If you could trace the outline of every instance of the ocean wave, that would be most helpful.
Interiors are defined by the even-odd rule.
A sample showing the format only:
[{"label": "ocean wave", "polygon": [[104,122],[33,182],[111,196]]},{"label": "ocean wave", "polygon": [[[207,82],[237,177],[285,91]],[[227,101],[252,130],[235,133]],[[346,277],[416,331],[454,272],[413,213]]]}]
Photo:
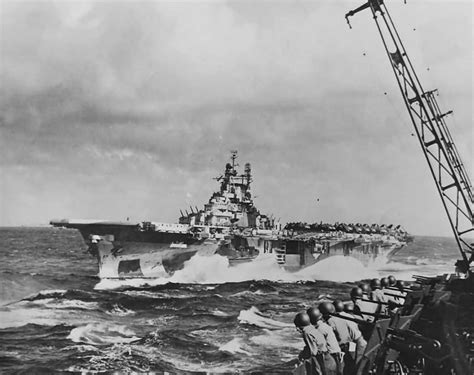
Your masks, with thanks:
[{"label": "ocean wave", "polygon": [[135,336],[134,332],[125,326],[115,324],[103,323],[90,323],[86,325],[74,328],[70,333],[67,338],[77,343],[83,343],[100,346],[101,345],[107,345],[121,343],[128,343],[139,340],[140,338]]},{"label": "ocean wave", "polygon": [[288,323],[278,321],[264,315],[259,309],[253,306],[249,309],[240,311],[238,318],[238,321],[242,324],[247,324],[256,326],[261,328],[272,329],[281,329],[285,328],[292,327],[292,325]]},{"label": "ocean wave", "polygon": [[219,347],[219,351],[225,352],[233,354],[239,353],[238,354],[252,355],[252,353],[244,349],[243,348],[244,344],[241,338],[235,338],[230,341],[224,344]]},{"label": "ocean wave", "polygon": [[61,309],[84,310],[95,310],[99,309],[99,304],[95,302],[87,302],[79,300],[75,300],[63,299],[58,300],[55,298],[45,298],[43,299],[39,299],[23,301],[21,302],[28,305],[41,306],[45,308],[56,309]]},{"label": "ocean wave", "polygon": [[50,310],[43,309],[37,308],[27,308],[19,307],[15,306],[14,308],[9,308],[0,310],[0,329],[12,328],[24,326],[28,324],[33,324],[45,326],[55,326],[62,323],[62,322],[52,315]]},{"label": "ocean wave", "polygon": [[49,289],[47,290],[42,290],[36,293],[31,294],[24,298],[23,299],[23,300],[27,300],[29,301],[42,299],[53,298],[63,297],[67,292],[67,290],[59,289]]},{"label": "ocean wave", "polygon": [[[97,348],[95,354],[88,356],[80,356],[83,358],[87,358],[87,362],[82,364],[76,364],[69,367],[67,371],[71,372],[90,373],[149,373],[153,359],[159,354],[152,348],[148,348],[151,350],[143,350],[143,346],[136,346],[129,344],[117,343],[107,347]],[[166,370],[174,370],[174,368],[170,368]]]},{"label": "ocean wave", "polygon": [[158,285],[162,285],[166,284],[169,280],[161,278],[152,279],[134,278],[130,278],[128,279],[101,279],[94,287],[95,290],[111,290],[125,288],[132,288],[149,287]]},{"label": "ocean wave", "polygon": [[126,308],[117,303],[118,304],[114,304],[112,308],[110,310],[106,311],[107,314],[115,316],[128,316],[136,314],[136,312],[132,310]]},{"label": "ocean wave", "polygon": [[0,329],[24,326],[28,324],[34,324],[42,326],[53,326],[70,323],[74,325],[73,321],[82,321],[85,314],[89,311],[100,311],[100,305],[96,302],[90,302],[72,299],[64,299],[50,298],[54,295],[64,295],[55,290],[41,293],[40,299],[36,299],[36,295],[29,299],[20,300],[0,308]]},{"label": "ocean wave", "polygon": [[227,317],[232,316],[218,309],[215,309],[211,311],[211,314],[217,317]]},{"label": "ocean wave", "polygon": [[303,345],[301,339],[299,335],[295,334],[293,327],[289,327],[281,330],[270,330],[264,329],[262,334],[255,336],[251,337],[250,340],[253,343],[259,346],[280,348],[278,349],[284,348],[297,350],[301,350]]},{"label": "ocean wave", "polygon": [[52,283],[45,277],[39,277],[33,276],[28,273],[17,272],[16,270],[10,270],[8,271],[2,271],[0,277],[1,282],[0,285],[0,304],[3,305],[18,301],[27,296],[33,295],[33,293],[50,288]]},{"label": "ocean wave", "polygon": [[198,363],[189,362],[187,359],[179,356],[169,356],[164,360],[168,363],[172,365],[175,370],[171,373],[200,373],[198,374],[205,373],[217,374],[222,373],[234,373],[238,372],[238,365],[234,363],[228,363],[230,362],[219,364],[207,364],[201,361]]},{"label": "ocean wave", "polygon": [[232,294],[228,297],[239,298],[246,298],[255,296],[255,293],[251,291],[247,290],[243,290],[245,291],[240,291]]},{"label": "ocean wave", "polygon": [[152,300],[181,299],[185,299],[190,297],[186,293],[181,294],[170,292],[158,292],[151,290],[146,290],[138,289],[134,290],[133,289],[120,292],[134,298],[138,297],[147,298]]},{"label": "ocean wave", "polygon": [[61,351],[73,351],[81,353],[90,352],[96,352],[100,350],[96,347],[92,345],[88,345],[84,344],[82,345],[72,345],[62,348]]}]

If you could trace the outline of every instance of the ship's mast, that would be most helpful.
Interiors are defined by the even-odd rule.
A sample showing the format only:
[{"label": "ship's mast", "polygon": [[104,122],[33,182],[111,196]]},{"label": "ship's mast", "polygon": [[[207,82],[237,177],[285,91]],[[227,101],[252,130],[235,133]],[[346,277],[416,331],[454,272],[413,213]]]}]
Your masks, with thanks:
[{"label": "ship's mast", "polygon": [[368,0],[365,4],[347,13],[345,17],[349,24],[349,17],[367,8],[371,10],[374,19],[401,92],[402,96],[437,188],[447,215],[462,257],[456,264],[460,272],[470,274],[470,265],[474,260],[474,245],[467,239],[474,234],[473,209],[473,190],[471,182],[451,135],[444,118],[453,112],[442,112],[436,100],[435,94],[437,90],[425,91],[420,82],[383,0]]},{"label": "ship's mast", "polygon": [[234,161],[237,159],[237,155],[238,151],[234,150],[232,150],[231,153],[232,167],[234,171],[235,169],[235,167],[239,165]]}]

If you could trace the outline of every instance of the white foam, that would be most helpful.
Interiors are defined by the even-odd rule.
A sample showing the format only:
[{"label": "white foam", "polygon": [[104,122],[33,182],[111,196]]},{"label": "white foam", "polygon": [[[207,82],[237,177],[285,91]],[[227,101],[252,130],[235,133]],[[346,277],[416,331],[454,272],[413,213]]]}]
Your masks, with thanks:
[{"label": "white foam", "polygon": [[87,302],[79,300],[72,300],[64,299],[58,300],[55,298],[44,298],[46,299],[41,299],[27,302],[28,305],[38,305],[43,306],[47,308],[60,309],[68,309],[91,310],[95,310],[99,308],[98,303],[94,302]]},{"label": "white foam", "polygon": [[175,272],[172,276],[166,278],[146,279],[102,279],[95,287],[95,289],[114,289],[126,286],[137,287],[148,285],[152,286],[165,284],[169,282],[176,283],[186,283],[219,284],[229,282],[238,282],[250,280],[264,280],[295,282],[301,280],[301,277],[283,270],[277,263],[273,254],[261,254],[253,261],[234,266],[230,266],[227,258],[223,256],[217,255],[208,256],[197,254],[184,263],[184,268]]},{"label": "white foam", "polygon": [[342,282],[351,281],[357,281],[366,278],[374,278],[379,276],[378,272],[373,267],[365,267],[361,262],[354,258],[350,257],[346,257],[341,255],[342,256],[334,256],[330,257],[301,270],[296,273],[301,279],[322,280]]},{"label": "white foam", "polygon": [[120,343],[129,343],[140,339],[134,335],[136,334],[126,327],[121,325],[102,323],[90,323],[86,325],[74,328],[70,333],[67,338],[77,343],[83,343],[91,345],[106,345]]},{"label": "white foam", "polygon": [[235,338],[225,344],[221,345],[219,348],[220,351],[224,351],[233,354],[238,353],[247,355],[251,355],[251,353],[243,349],[242,348],[243,344],[241,338]]},{"label": "white foam", "polygon": [[293,274],[284,271],[277,263],[273,254],[261,254],[253,261],[234,266],[230,266],[227,258],[219,255],[207,256],[202,256],[198,254],[186,262],[184,269],[176,272],[170,279],[171,282],[182,283],[213,283],[238,282],[252,280],[263,279],[277,281],[295,281],[299,278],[293,276]]},{"label": "white foam", "polygon": [[243,291],[237,292],[233,294],[230,295],[230,297],[239,298],[248,298],[250,296],[254,296],[256,293],[249,290],[245,290]]},{"label": "white foam", "polygon": [[257,345],[262,346],[273,348],[278,348],[280,352],[285,352],[282,349],[286,348],[298,350],[302,350],[303,344],[301,338],[295,331],[293,327],[289,327],[281,330],[270,330],[264,329],[263,334],[251,337],[250,341]]},{"label": "white foam", "polygon": [[134,287],[136,288],[146,286],[153,286],[166,284],[171,281],[165,278],[148,279],[138,278],[130,278],[128,279],[103,279],[97,283],[94,287],[95,290],[109,290],[121,288],[126,287]]},{"label": "white foam", "polygon": [[62,323],[58,319],[51,317],[51,311],[43,309],[33,308],[16,308],[10,309],[0,310],[0,329],[18,327],[28,324],[35,324],[47,326],[54,326]]},{"label": "white foam", "polygon": [[[239,282],[253,280],[265,280],[287,282],[324,280],[338,282],[351,282],[385,276],[390,273],[400,279],[410,279],[412,274],[423,273],[433,274],[432,270],[439,272],[440,270],[448,272],[452,267],[444,264],[438,266],[438,264],[414,265],[391,262],[385,257],[378,257],[366,266],[357,259],[340,255],[330,257],[296,272],[288,272],[277,264],[274,254],[261,254],[253,261],[234,266],[230,266],[227,258],[216,254],[211,256],[197,254],[184,263],[184,268],[175,272],[172,276],[153,279],[103,279],[96,285],[94,289],[114,289],[126,286],[133,287],[162,285],[168,283],[185,283],[218,284],[229,282]],[[254,293],[267,294],[263,290]]]},{"label": "white foam", "polygon": [[179,356],[169,356],[163,357],[163,360],[171,364],[176,368],[178,373],[184,372],[189,373],[193,372],[217,374],[222,373],[235,373],[238,369],[235,363],[230,363],[218,365],[205,364],[204,362],[196,363],[187,362],[187,359]]},{"label": "white foam", "polygon": [[24,300],[33,299],[36,297],[36,298],[40,296],[45,297],[52,296],[50,297],[55,297],[58,295],[63,296],[67,291],[68,290],[56,289],[48,289],[46,290],[42,290],[36,293],[31,294],[24,298]]},{"label": "white foam", "polygon": [[229,317],[230,315],[220,310],[216,309],[212,311],[212,315],[219,317]]},{"label": "white foam", "polygon": [[97,351],[100,350],[96,347],[92,345],[88,345],[84,344],[83,345],[79,344],[77,345],[73,345],[62,348],[61,351],[75,351],[81,353],[92,351]]},{"label": "white foam", "polygon": [[110,315],[119,316],[126,316],[133,315],[136,313],[135,312],[124,307],[118,304],[114,304],[114,305],[111,310],[107,311],[106,313]]},{"label": "white foam", "polygon": [[272,329],[280,329],[292,327],[292,324],[287,323],[278,321],[264,315],[254,306],[249,309],[240,311],[238,318],[238,321],[243,324],[247,324],[254,325],[261,328]]},{"label": "white foam", "polygon": [[82,319],[84,313],[76,310],[94,310],[100,308],[96,302],[86,302],[78,300],[57,299],[52,297],[58,294],[64,294],[66,290],[46,290],[34,295],[30,298],[40,295],[48,298],[35,299],[29,300],[27,299],[16,302],[4,307],[0,311],[0,328],[17,327],[23,326],[27,324],[35,324],[49,326],[54,326],[66,322],[70,323],[74,318]]}]

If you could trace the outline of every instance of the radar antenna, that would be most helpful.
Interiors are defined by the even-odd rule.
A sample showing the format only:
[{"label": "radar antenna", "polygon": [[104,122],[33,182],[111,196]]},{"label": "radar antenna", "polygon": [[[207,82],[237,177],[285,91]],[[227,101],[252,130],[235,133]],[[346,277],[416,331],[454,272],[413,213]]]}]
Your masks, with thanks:
[{"label": "radar antenna", "polygon": [[237,158],[238,151],[236,150],[231,150],[231,157],[232,163],[232,167],[234,170],[237,165],[238,167],[238,164],[234,162]]},{"label": "radar antenna", "polygon": [[444,118],[452,113],[452,111],[442,113],[435,97],[437,90],[425,91],[420,82],[383,0],[368,0],[365,4],[347,13],[345,17],[349,25],[349,18],[362,10],[370,8],[399,87],[405,104],[416,132],[420,145],[427,161],[433,178],[445,209],[453,232],[462,257],[456,264],[459,271],[470,275],[470,265],[474,260],[474,244],[470,243],[468,237],[472,237],[474,232],[473,211],[473,190],[471,182]]}]

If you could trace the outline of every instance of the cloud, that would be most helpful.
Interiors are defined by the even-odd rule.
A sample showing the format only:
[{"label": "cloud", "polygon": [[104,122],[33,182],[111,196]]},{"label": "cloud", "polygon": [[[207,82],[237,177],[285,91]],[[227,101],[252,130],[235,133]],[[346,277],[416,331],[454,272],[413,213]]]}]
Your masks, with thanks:
[{"label": "cloud", "polygon": [[[205,203],[214,187],[211,178],[219,174],[230,149],[238,149],[242,159],[253,163],[259,205],[285,219],[378,221],[394,217],[421,232],[447,232],[444,218],[423,226],[424,211],[440,217],[433,207],[439,204],[432,185],[397,88],[370,16],[362,13],[353,19],[354,30],[348,30],[343,15],[358,2],[145,2],[6,2],[2,4],[0,165],[2,169],[3,214],[0,224],[45,223],[52,216],[127,217],[175,220],[180,205]],[[469,2],[457,2],[455,6],[436,3],[392,7],[424,83],[442,88],[457,116],[453,135],[468,167],[472,171],[472,65]],[[323,197],[319,206],[308,205],[315,195]],[[456,24],[439,34],[439,24]],[[443,39],[443,49],[432,40]]]}]

